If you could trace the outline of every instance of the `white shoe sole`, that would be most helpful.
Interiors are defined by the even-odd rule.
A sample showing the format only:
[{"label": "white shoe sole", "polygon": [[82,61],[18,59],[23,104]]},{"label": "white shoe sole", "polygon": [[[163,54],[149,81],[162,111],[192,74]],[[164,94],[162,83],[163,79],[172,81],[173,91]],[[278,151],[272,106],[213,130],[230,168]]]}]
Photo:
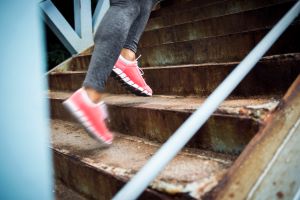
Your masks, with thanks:
[{"label": "white shoe sole", "polygon": [[83,125],[83,126],[90,136],[98,141],[102,144],[106,146],[112,144],[112,140],[106,141],[99,135],[97,134],[95,130],[92,126],[88,121],[84,115],[77,106],[68,99],[62,103],[65,108],[72,114],[79,123]]},{"label": "white shoe sole", "polygon": [[113,70],[114,75],[118,77],[117,78],[120,82],[124,83],[126,88],[130,89],[131,92],[135,94],[141,96],[139,95],[146,96],[152,96],[152,94],[136,84],[121,70],[114,66],[112,72]]}]

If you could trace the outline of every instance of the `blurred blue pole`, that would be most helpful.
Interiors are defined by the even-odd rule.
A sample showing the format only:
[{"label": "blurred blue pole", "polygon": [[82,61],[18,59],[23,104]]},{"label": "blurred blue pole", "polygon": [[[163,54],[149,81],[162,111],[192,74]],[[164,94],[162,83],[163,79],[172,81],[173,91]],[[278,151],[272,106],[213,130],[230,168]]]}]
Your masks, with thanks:
[{"label": "blurred blue pole", "polygon": [[300,188],[299,188],[293,200],[300,200]]},{"label": "blurred blue pole", "polygon": [[48,105],[46,99],[46,86],[44,48],[38,1],[34,0],[12,0],[8,1],[1,1],[0,6],[0,73],[0,199],[7,200],[48,200],[53,199],[52,184],[52,167],[51,156],[49,146]]}]

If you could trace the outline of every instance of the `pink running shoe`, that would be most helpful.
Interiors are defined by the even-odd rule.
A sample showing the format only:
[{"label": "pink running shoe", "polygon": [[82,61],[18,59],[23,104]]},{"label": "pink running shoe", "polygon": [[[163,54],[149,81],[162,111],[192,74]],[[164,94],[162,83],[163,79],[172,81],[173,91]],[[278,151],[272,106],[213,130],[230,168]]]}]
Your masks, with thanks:
[{"label": "pink running shoe", "polygon": [[82,88],[78,90],[66,100],[62,103],[78,121],[84,126],[87,131],[92,137],[105,144],[111,144],[113,139],[113,135],[106,126],[105,121],[108,115],[106,109],[104,102],[101,102],[97,104],[93,103],[89,98],[85,90]]},{"label": "pink running shoe", "polygon": [[138,66],[137,58],[135,61],[129,61],[120,55],[112,71],[112,76],[119,81],[130,91],[135,94],[139,96],[152,96],[152,90],[146,83],[142,76],[143,72]]}]

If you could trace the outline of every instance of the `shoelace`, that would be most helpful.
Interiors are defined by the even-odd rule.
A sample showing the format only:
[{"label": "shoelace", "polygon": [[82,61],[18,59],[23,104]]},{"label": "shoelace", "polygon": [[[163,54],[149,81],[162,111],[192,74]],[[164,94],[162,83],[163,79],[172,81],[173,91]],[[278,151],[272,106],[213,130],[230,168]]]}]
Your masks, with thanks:
[{"label": "shoelace", "polygon": [[135,60],[137,64],[137,67],[139,70],[142,77],[144,74],[143,70],[138,66],[138,60],[141,56],[140,54]]}]

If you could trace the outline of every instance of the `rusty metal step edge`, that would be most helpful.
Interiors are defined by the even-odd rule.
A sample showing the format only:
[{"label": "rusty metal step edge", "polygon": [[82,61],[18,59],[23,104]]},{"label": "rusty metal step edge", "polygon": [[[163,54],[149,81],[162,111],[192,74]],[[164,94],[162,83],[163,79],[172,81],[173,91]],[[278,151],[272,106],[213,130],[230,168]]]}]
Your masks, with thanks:
[{"label": "rusty metal step edge", "polygon": [[[115,140],[112,146],[108,148],[101,148],[101,144],[89,137],[82,128],[75,124],[58,120],[52,120],[52,149],[54,153],[54,162],[56,177],[64,182],[68,186],[85,195],[97,199],[101,198],[108,199],[138,170],[157,149],[160,145],[136,138],[115,133]],[[196,153],[186,149],[178,155],[170,165],[169,172],[167,170],[153,182],[150,189],[146,190],[146,195],[150,195],[153,197],[163,197],[168,199],[176,197],[188,197],[183,193],[190,192],[204,186],[203,184],[198,184],[208,179],[211,183],[221,179],[215,176],[222,176],[231,164],[235,157],[219,154],[212,152],[200,151]],[[185,175],[190,173],[186,166],[193,168],[191,172],[196,172],[195,177],[191,179]],[[187,188],[189,184],[197,183],[195,189]],[[201,169],[204,173],[196,173]],[[178,169],[184,170],[177,174]],[[127,155],[122,155],[127,149]],[[206,167],[198,166],[198,164],[204,165]],[[118,159],[121,155],[122,159]]]},{"label": "rusty metal step edge", "polygon": [[[186,42],[194,42],[207,40],[220,38],[224,38],[226,37],[239,35],[248,34],[252,33],[253,34],[261,32],[265,32],[269,31],[272,27],[273,26],[266,26],[268,27],[257,28],[249,30],[242,31],[230,33],[222,34],[218,35],[214,35],[205,37],[201,37],[193,39],[178,41],[173,41],[162,43],[146,46],[139,46],[139,49],[137,50],[141,49],[154,48],[158,46],[162,46],[172,44],[178,44]],[[299,29],[300,24],[300,20],[297,20],[292,23],[287,31],[285,32],[289,31],[289,29]]]},{"label": "rusty metal step edge", "polygon": [[[141,48],[149,46],[154,46],[160,44],[175,42],[194,40],[204,38],[213,37],[243,32],[262,29],[271,28],[286,12],[292,5],[291,3],[281,5],[277,5],[272,7],[262,8],[244,12],[232,14],[205,20],[199,20],[185,23],[177,25],[174,25],[153,30],[144,32],[139,43],[139,47]],[[265,17],[267,13],[268,17]]]},{"label": "rusty metal step edge", "polygon": [[[143,67],[152,66],[163,66],[196,63],[219,62],[227,62],[240,61],[263,37],[269,30],[261,30],[259,31],[255,31],[243,33],[235,34],[212,38],[179,42],[165,44],[142,48],[138,49],[138,53],[142,55],[141,64]],[[273,55],[299,52],[300,41],[298,36],[300,33],[299,25],[292,25],[287,30],[271,48],[265,55]]]},{"label": "rusty metal step edge", "polygon": [[[277,109],[268,118],[265,126],[259,130],[258,134],[252,139],[242,153],[230,168],[219,185],[214,188],[212,192],[205,197],[206,200],[213,199],[223,200],[230,199],[246,199],[249,195],[251,190],[257,182],[262,181],[264,177],[264,173],[269,169],[269,164],[273,162],[274,157],[278,155],[278,150],[281,150],[290,133],[296,135],[295,128],[300,116],[300,100],[300,74],[290,87],[286,93]],[[268,197],[282,198],[284,192],[288,193],[283,197],[293,194],[293,190],[280,185],[274,191],[271,187],[282,181],[281,179],[274,179],[279,181],[277,182],[271,182],[272,185],[267,186],[266,191],[272,191],[271,195],[265,195]],[[281,170],[277,170],[274,176],[279,177],[286,176]],[[291,180],[287,179],[288,181],[292,182]]]},{"label": "rusty metal step edge", "polygon": [[[257,75],[260,69],[254,70],[252,75],[250,74],[237,88],[230,97],[233,98],[249,98],[264,95],[278,97],[282,96],[284,92],[294,79],[298,72],[299,74],[300,69],[293,67],[282,70],[276,68],[275,70],[276,74],[266,74],[266,69],[269,71],[269,67],[261,70],[262,74]],[[216,73],[216,78],[214,82],[210,82],[205,78],[202,80],[196,77],[192,77],[188,83],[184,84],[185,80],[188,80],[188,72],[182,71],[184,77],[177,79],[179,80],[178,84],[171,84],[181,71],[171,71],[165,72],[161,70],[162,76],[166,73],[169,74],[173,72],[175,73],[175,77],[170,80],[156,84],[154,85],[155,79],[149,75],[145,76],[153,90],[155,95],[159,95],[192,96],[204,97],[210,94],[213,90],[226,76],[231,70],[225,70],[226,73],[221,76],[219,73]],[[81,87],[86,73],[66,73],[53,75],[49,79],[50,89],[54,91],[74,91]],[[109,77],[106,88],[106,92],[114,94],[132,94],[128,91],[112,78]],[[282,76],[278,75],[281,71]],[[156,73],[161,71],[152,71]],[[274,85],[277,81],[278,85]],[[193,75],[197,77],[197,74]]]},{"label": "rusty metal step edge", "polygon": [[[253,120],[259,124],[263,124],[264,118],[268,113],[273,111],[276,107],[280,101],[278,96],[277,98],[270,97],[266,97],[268,98],[263,97],[263,103],[259,104],[246,105],[240,106],[232,106],[225,107],[227,106],[222,106],[211,116],[219,117],[223,117],[244,119]],[[120,109],[125,108],[140,109],[151,110],[159,112],[172,112],[177,113],[190,114],[194,112],[196,108],[201,105],[201,103],[191,106],[187,105],[185,109],[180,106],[180,108],[176,108],[175,106],[171,107],[165,107],[157,105],[149,105],[142,103],[136,103],[132,102],[124,103],[112,103],[105,100],[107,105],[108,105],[109,109],[120,108]],[[67,98],[54,97],[48,97],[50,103],[56,102],[60,104]],[[125,95],[112,95],[115,97],[122,99]],[[74,121],[71,117],[63,120]],[[59,109],[64,112],[65,112],[65,109]],[[233,99],[229,101],[236,101]],[[66,92],[66,93],[70,94],[72,93]],[[262,98],[257,96],[256,98]],[[265,99],[269,98],[269,100]],[[247,99],[244,100],[247,101]],[[54,92],[56,91],[51,91]]]},{"label": "rusty metal step edge", "polygon": [[[253,109],[241,108],[234,111],[220,109],[220,113],[215,113],[207,123],[191,141],[188,145],[188,147],[208,150],[235,155],[240,153],[244,147],[257,131],[263,124],[263,119],[270,112],[260,108],[258,109]],[[123,105],[111,104],[107,102],[110,115],[110,121],[109,125],[112,130],[126,134],[148,139],[160,143],[164,142],[176,129],[192,112],[173,109],[166,109],[151,107],[149,108],[132,104]],[[52,118],[75,122],[74,118],[69,113],[65,111],[61,103],[65,99],[55,98],[50,98],[51,110],[51,114]],[[276,100],[273,107],[270,111],[274,109],[278,103]],[[242,126],[244,131],[241,135],[240,131]]]},{"label": "rusty metal step edge", "polygon": [[[161,66],[141,67],[140,67],[143,71],[152,70],[179,68],[200,67],[214,67],[230,65],[234,65],[234,66],[239,64],[239,62],[217,62],[219,63],[207,62],[209,63],[195,64],[187,64],[179,65]],[[86,66],[82,66],[81,70],[71,69],[75,68],[75,66],[71,66],[71,68],[69,68],[57,69],[50,72],[49,75],[57,74],[70,73],[86,73],[87,68],[91,58],[91,54],[87,55],[77,55],[73,57],[72,56],[73,64],[71,65],[80,65],[80,63],[87,63],[87,65]],[[300,61],[300,53],[287,53],[285,54],[273,55],[269,56],[265,56],[258,62],[275,62],[285,60],[291,58],[295,59]]]},{"label": "rusty metal step edge", "polygon": [[[112,198],[114,194],[124,186],[128,180],[126,180],[121,177],[115,176],[106,172],[92,167],[85,163],[75,156],[69,155],[54,148],[52,148],[55,174],[56,178],[59,179],[65,183],[67,187],[68,187],[91,200],[95,200],[100,198],[103,200],[107,200]],[[162,200],[171,200],[172,196],[167,195],[154,190],[148,188],[144,192],[139,199],[144,200],[151,200],[155,199]],[[106,185],[106,189],[111,191],[103,191],[103,189],[94,189],[96,185],[100,185],[99,183],[103,181]],[[82,185],[81,181],[76,180],[80,179],[79,176],[83,176],[85,185]]]},{"label": "rusty metal step edge", "polygon": [[[217,14],[210,16],[204,16],[196,18],[191,16],[189,20],[185,19],[187,21],[171,22],[169,18],[173,19],[176,17],[182,16],[183,14],[192,15],[193,12],[198,13],[202,11],[197,8],[194,8],[188,11],[181,12],[177,13],[174,13],[168,16],[162,17],[160,17],[160,20],[166,20],[165,24],[157,25],[155,25],[155,20],[153,19],[148,21],[148,26],[156,26],[153,28],[147,28],[146,26],[145,33],[150,32],[156,30],[179,26],[191,23],[195,23],[203,21],[214,20],[221,18],[227,17],[232,15],[236,15],[237,16],[249,13],[254,12],[271,9],[276,7],[283,6],[282,10],[283,9],[291,7],[295,1],[293,0],[287,0],[279,2],[278,2],[271,4],[263,5],[251,8],[244,8],[240,10],[231,10],[229,9],[233,9],[228,6],[228,3],[224,2],[227,8],[228,7],[229,11],[221,14]],[[232,2],[235,7],[237,2]],[[282,12],[286,13],[286,9],[284,12],[284,10]],[[184,20],[184,18],[180,19],[178,20]],[[162,22],[156,22],[159,23],[164,23]]]},{"label": "rusty metal step edge", "polygon": [[[149,109],[159,111],[167,111],[185,113],[191,113],[195,111],[204,101],[206,97],[201,97],[191,96],[187,97],[168,95],[155,95],[151,97],[139,97],[132,95],[120,94],[122,95],[115,94],[103,93],[102,96],[107,105],[113,107],[135,108],[140,109]],[[281,97],[279,96],[265,96],[255,96],[248,98],[229,98],[221,104],[214,114],[216,116],[224,116],[239,117],[250,118],[259,122],[263,121],[266,113],[271,112],[276,108],[280,101]],[[54,91],[48,90],[48,100],[56,100],[61,102],[69,97],[73,92],[58,91]],[[263,114],[261,116],[257,115],[257,113]]]},{"label": "rusty metal step edge", "polygon": [[[143,51],[144,49],[155,48],[161,46],[165,46],[169,45],[180,44],[188,42],[196,42],[201,41],[202,43],[206,41],[206,40],[217,39],[222,39],[228,37],[236,36],[254,33],[256,32],[260,32],[270,30],[268,29],[257,29],[259,30],[254,30],[243,32],[230,34],[217,36],[208,37],[200,39],[187,41],[174,42],[170,43],[162,44],[140,48],[137,50]],[[88,60],[85,61],[81,61],[84,63],[88,63],[89,57],[92,55],[90,54],[86,54],[84,55],[80,55],[72,57],[72,60],[81,59],[83,58]],[[292,26],[291,24],[291,27],[297,27],[300,25],[300,21],[296,21],[298,22],[294,22]],[[56,68],[55,70],[51,71],[51,73],[57,71],[66,71],[63,69]],[[220,63],[237,62],[233,60],[234,61],[218,61],[218,63]],[[211,61],[207,61],[209,62],[204,62],[204,66],[205,64],[206,63],[211,63]],[[185,64],[176,64],[179,66]],[[143,61],[143,57],[142,55],[141,61]],[[169,65],[161,65],[166,67]],[[155,66],[150,66],[153,67],[158,65],[153,65]],[[288,51],[287,53],[284,54],[288,54]],[[266,57],[269,56],[268,54]],[[71,64],[70,64],[68,65],[73,65]],[[146,68],[145,65],[144,68]],[[291,51],[290,53],[292,53]],[[276,55],[275,53],[274,55]],[[172,65],[174,65],[173,63]],[[79,61],[80,63],[80,60]]]},{"label": "rusty metal step edge", "polygon": [[[180,65],[187,64],[186,61],[179,61],[175,65],[175,63],[165,59],[164,64],[159,61],[153,61],[153,52],[161,51],[165,49],[171,48],[175,48],[177,46],[182,48],[186,46],[190,46],[191,50],[196,51],[200,51],[199,47],[192,47],[195,45],[201,44],[203,49],[209,43],[216,43],[220,44],[224,43],[223,46],[216,46],[219,48],[221,47],[225,50],[231,46],[226,47],[229,39],[231,40],[235,39],[240,41],[240,43],[243,39],[245,47],[236,50],[241,51],[240,54],[246,54],[249,50],[245,48],[250,45],[252,47],[259,39],[261,37],[266,33],[267,29],[263,29],[258,31],[253,31],[235,34],[226,35],[226,36],[211,37],[204,39],[177,42],[173,43],[163,44],[149,47],[140,48],[139,51],[143,56],[141,59],[141,64],[144,68],[152,66],[157,66]],[[238,60],[230,57],[225,60],[221,56],[214,58],[210,58],[213,57],[208,55],[206,56],[200,54],[197,59],[190,59],[190,63],[199,63],[219,62],[217,63],[224,62],[233,62]],[[288,34],[293,35],[292,31],[296,31],[300,29],[294,25],[290,27],[290,31],[284,33],[283,38],[286,38]],[[272,52],[272,48],[271,51],[268,55],[284,54],[291,53],[295,53],[295,49],[293,52],[277,52]],[[284,39],[280,39],[278,44],[277,42],[274,48],[279,45],[279,43]],[[84,65],[88,63],[88,59],[85,61],[83,61]],[[74,57],[76,61],[80,57]],[[203,52],[204,54],[208,54],[210,52]],[[166,52],[166,53],[170,54],[172,52]],[[192,52],[188,52],[188,54],[194,53]],[[187,55],[185,56],[190,57],[191,55]],[[178,55],[180,59],[182,56]],[[180,53],[176,50],[177,54]],[[214,47],[210,48],[214,50]],[[239,57],[236,54],[235,57]],[[184,49],[181,51],[185,51]]]},{"label": "rusty metal step edge", "polygon": [[[182,3],[179,5],[178,3],[174,3],[173,5],[168,4],[168,2],[161,2],[160,4],[160,8],[155,10],[150,13],[150,19],[160,17],[162,13],[172,13],[174,10],[175,8],[177,11],[179,6],[181,10],[186,10],[190,9],[192,3],[192,7],[204,7],[209,6],[215,4],[219,2],[225,1],[227,0],[219,0],[209,1],[206,3],[199,5],[199,1],[195,0],[192,0],[192,1],[186,3]],[[200,3],[202,3],[201,1]],[[178,5],[175,5],[176,4]]]},{"label": "rusty metal step edge", "polygon": [[[152,88],[155,94],[170,95],[179,95],[184,96],[189,95],[206,96],[217,86],[236,65],[238,63],[212,64],[190,65],[144,68],[145,76],[147,82]],[[256,95],[282,95],[296,76],[300,71],[298,67],[300,60],[300,53],[288,54],[277,56],[273,56],[265,57],[238,87],[234,92],[232,97],[250,97]],[[85,76],[85,71],[67,71],[63,72],[53,72],[49,78],[50,90],[62,90],[73,91],[79,88]],[[111,78],[108,79],[106,90],[111,93],[128,94],[128,92],[117,82]],[[277,83],[277,87],[271,87],[275,81]],[[209,77],[214,77],[212,81]]]}]

